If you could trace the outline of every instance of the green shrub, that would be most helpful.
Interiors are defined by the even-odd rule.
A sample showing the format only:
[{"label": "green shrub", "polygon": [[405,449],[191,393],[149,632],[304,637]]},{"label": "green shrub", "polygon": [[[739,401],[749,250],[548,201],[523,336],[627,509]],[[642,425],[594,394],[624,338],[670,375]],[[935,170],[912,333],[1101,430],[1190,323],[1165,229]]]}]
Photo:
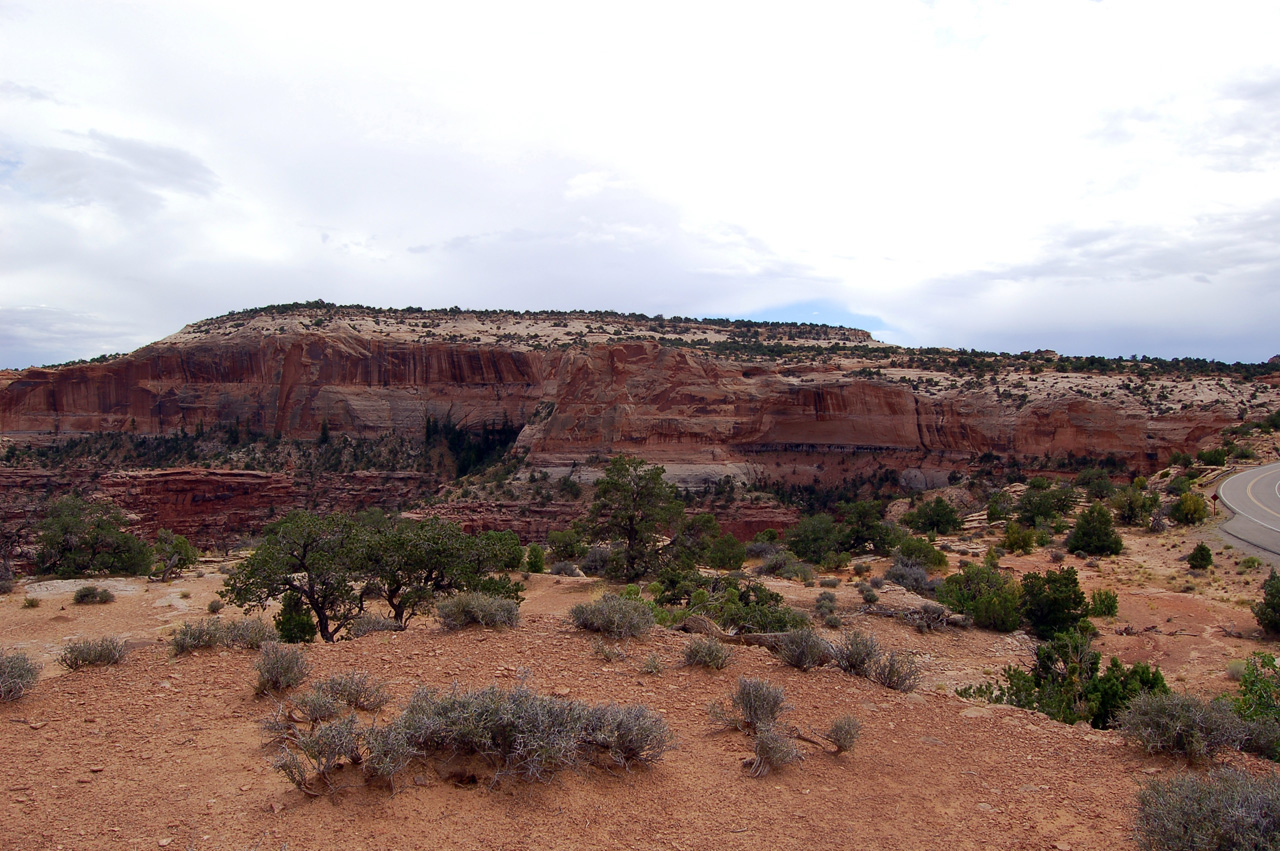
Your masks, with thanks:
[{"label": "green shrub", "polygon": [[1023,554],[1030,554],[1034,549],[1036,544],[1035,535],[1035,530],[1025,527],[1014,521],[1009,521],[1006,527],[1005,533],[1001,540],[1001,546],[1011,552],[1019,552]]},{"label": "green shrub", "polygon": [[1273,566],[1270,572],[1269,577],[1262,585],[1263,595],[1262,600],[1252,606],[1252,611],[1260,627],[1268,634],[1280,634],[1280,577]]},{"label": "green shrub", "polygon": [[32,661],[22,651],[8,651],[0,650],[0,702],[12,701],[22,697],[34,686],[40,671],[40,665]]},{"label": "green shrub", "polygon": [[783,689],[763,679],[739,678],[736,688],[727,705],[722,699],[712,703],[707,711],[715,723],[754,733],[767,729],[775,723],[779,715],[788,709]]},{"label": "green shrub", "polygon": [[1223,466],[1228,456],[1228,450],[1224,447],[1220,447],[1212,449],[1197,451],[1197,459],[1202,463],[1208,466]]},{"label": "green shrub", "polygon": [[1246,556],[1240,560],[1238,567],[1237,574],[1243,574],[1257,569],[1263,565],[1262,560],[1254,556]]},{"label": "green shrub", "polygon": [[841,583],[839,578],[835,577],[824,577],[818,581],[819,587],[826,588],[837,588]]},{"label": "green shrub", "polygon": [[1255,652],[1245,661],[1241,672],[1239,691],[1234,703],[1235,712],[1247,720],[1271,720],[1280,724],[1280,667],[1272,653]]},{"label": "green shrub", "polygon": [[945,568],[948,563],[946,555],[936,548],[927,539],[915,537],[908,537],[900,541],[896,550],[897,559],[914,562],[922,566],[929,572]]},{"label": "green shrub", "polygon": [[781,635],[774,651],[783,662],[802,671],[807,671],[813,668],[823,666],[832,659],[832,646],[809,627],[787,632]]},{"label": "green shrub", "polygon": [[576,627],[601,633],[615,639],[635,637],[646,633],[654,624],[653,610],[642,600],[629,599],[613,594],[606,594],[593,602],[577,604],[570,609],[570,617]]},{"label": "green shrub", "polygon": [[1106,589],[1095,589],[1090,596],[1089,615],[1095,617],[1114,617],[1118,615],[1118,595],[1113,591]]},{"label": "green shrub", "polygon": [[24,608],[37,608],[40,604],[39,598],[38,598],[28,596],[24,598],[22,606]]},{"label": "green shrub", "polygon": [[686,665],[699,666],[720,670],[727,666],[732,657],[732,650],[727,646],[714,638],[707,636],[699,636],[692,639],[686,646],[684,653],[684,661]]},{"label": "green shrub", "polygon": [[1163,781],[1155,780],[1139,791],[1137,829],[1139,847],[1145,851],[1275,851],[1280,830],[1280,778],[1273,776],[1257,778],[1236,770],[1229,769],[1202,775],[1187,773]]},{"label": "green shrub", "polygon": [[513,628],[519,623],[519,603],[511,599],[492,596],[478,592],[463,592],[440,602],[437,607],[437,613],[442,626],[449,630],[457,630],[474,623],[489,627],[500,627]]},{"label": "green shrub", "polygon": [[217,615],[225,606],[225,603],[219,598],[215,598],[209,602],[207,609],[208,613]]},{"label": "green shrub", "polygon": [[1203,570],[1213,565],[1213,559],[1212,552],[1206,544],[1202,543],[1198,543],[1189,555],[1187,560],[1189,565],[1192,569]]},{"label": "green shrub", "polygon": [[918,508],[903,515],[902,522],[918,533],[930,533],[940,535],[947,535],[959,530],[963,524],[956,510],[940,496],[931,502],[925,503]]},{"label": "green shrub", "polygon": [[539,544],[533,543],[527,547],[525,559],[526,569],[531,573],[542,573],[545,569],[545,551]]},{"label": "green shrub", "polygon": [[814,563],[819,563],[826,552],[841,551],[841,530],[833,517],[828,514],[821,513],[803,517],[785,533],[785,545],[796,555],[805,560]]},{"label": "green shrub", "polygon": [[298,592],[288,591],[282,595],[280,611],[274,617],[275,628],[282,642],[291,644],[300,643],[312,643],[317,633],[317,626],[311,610]]},{"label": "green shrub", "polygon": [[840,636],[838,640],[831,643],[832,661],[846,674],[869,677],[881,655],[881,651],[875,638],[856,630],[850,630]]},{"label": "green shrub", "polygon": [[817,597],[815,603],[815,612],[821,617],[825,617],[835,612],[837,608],[837,599],[834,593],[830,591],[821,591]]},{"label": "green shrub", "polygon": [[1203,497],[1197,493],[1183,493],[1179,498],[1170,508],[1169,515],[1175,522],[1186,525],[1197,525],[1205,521],[1208,516],[1208,507]]},{"label": "green shrub", "polygon": [[1072,627],[1088,614],[1086,598],[1078,583],[1078,577],[1074,567],[1066,567],[1059,570],[1048,570],[1045,574],[1029,573],[1022,578],[1022,611],[1038,637],[1048,639],[1059,633]]},{"label": "green shrub", "polygon": [[255,692],[259,695],[283,691],[298,685],[306,678],[309,668],[303,653],[299,648],[274,642],[263,645],[255,665],[258,676]]},{"label": "green shrub", "polygon": [[1089,498],[1097,500],[1106,499],[1115,492],[1115,488],[1110,478],[1106,472],[1098,468],[1090,468],[1080,472],[1076,477],[1074,483],[1076,487],[1083,488]]},{"label": "green shrub", "polygon": [[1165,490],[1167,494],[1174,496],[1180,496],[1187,495],[1191,489],[1191,480],[1186,476],[1179,476],[1172,478],[1166,486]]},{"label": "green shrub", "polygon": [[959,573],[947,576],[938,590],[938,600],[953,610],[971,616],[976,626],[1003,632],[1010,632],[1018,628],[1021,622],[1021,599],[1018,586],[1004,574],[986,565],[966,564]]},{"label": "green shrub", "polygon": [[122,662],[128,654],[123,639],[108,637],[95,639],[81,639],[73,641],[64,647],[58,659],[59,663],[69,670],[77,670],[84,667],[113,665]]},{"label": "green shrub", "polygon": [[1114,530],[1111,512],[1103,502],[1095,502],[1081,512],[1074,527],[1065,540],[1065,548],[1072,552],[1084,552],[1090,555],[1118,555],[1123,548],[1122,539]]},{"label": "green shrub", "polygon": [[1220,749],[1240,747],[1245,735],[1243,722],[1224,701],[1210,701],[1188,694],[1146,692],[1135,696],[1117,718],[1118,727],[1126,736],[1135,740],[1150,753],[1175,753],[1184,756],[1191,762],[1198,762],[1213,757]]},{"label": "green shrub", "polygon": [[79,587],[73,594],[73,604],[105,604],[115,601],[115,596],[109,589],[101,588],[91,585]]},{"label": "green shrub", "polygon": [[1104,674],[1099,675],[1100,654],[1091,649],[1093,633],[1074,629],[1058,634],[1036,649],[1036,661],[1029,672],[1007,665],[1003,671],[1003,682],[961,687],[956,690],[961,697],[982,698],[994,703],[1003,703],[1040,712],[1063,723],[1073,724],[1084,719],[1096,728],[1106,728],[1134,697],[1144,692],[1168,693],[1168,689],[1161,672],[1140,662],[1128,669],[1113,656]]}]

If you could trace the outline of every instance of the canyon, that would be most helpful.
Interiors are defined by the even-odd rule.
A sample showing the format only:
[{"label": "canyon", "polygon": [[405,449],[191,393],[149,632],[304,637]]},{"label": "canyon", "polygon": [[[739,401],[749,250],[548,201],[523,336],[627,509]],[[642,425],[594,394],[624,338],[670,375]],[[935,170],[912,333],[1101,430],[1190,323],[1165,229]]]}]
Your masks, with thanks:
[{"label": "canyon", "polygon": [[[172,435],[231,428],[251,439],[420,438],[429,422],[449,422],[465,430],[508,425],[528,470],[590,482],[604,457],[625,452],[665,466],[668,479],[683,487],[701,488],[729,477],[739,483],[838,487],[853,482],[887,483],[908,491],[942,486],[979,469],[1067,470],[1094,462],[1134,475],[1160,468],[1176,452],[1190,451],[1244,416],[1274,410],[1280,400],[1273,382],[1063,370],[1051,351],[1003,357],[990,372],[962,370],[968,353],[943,351],[926,364],[914,352],[876,342],[867,332],[833,326],[654,318],[605,314],[382,310],[311,303],[247,311],[200,322],[132,353],[63,366],[0,372],[0,455],[13,462],[0,467],[0,486],[7,492],[97,490],[137,517],[144,532],[164,525],[213,543],[218,530],[253,528],[287,506],[352,510],[369,505],[405,507],[431,495],[441,481],[404,469],[338,471],[258,470],[232,459],[223,469],[105,469],[90,459],[52,471],[15,460],[19,450],[97,434]],[[518,524],[523,538],[563,525],[567,506],[501,506],[492,499],[449,509],[477,527]],[[741,517],[734,522],[745,533],[772,522]]]}]

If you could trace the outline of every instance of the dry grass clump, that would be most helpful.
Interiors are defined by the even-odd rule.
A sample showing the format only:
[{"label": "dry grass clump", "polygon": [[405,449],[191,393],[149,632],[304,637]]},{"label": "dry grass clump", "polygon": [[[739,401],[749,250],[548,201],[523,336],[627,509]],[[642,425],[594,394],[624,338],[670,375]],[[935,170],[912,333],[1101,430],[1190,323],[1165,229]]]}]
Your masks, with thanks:
[{"label": "dry grass clump", "polygon": [[823,736],[835,749],[835,753],[839,754],[851,750],[861,734],[861,724],[853,715],[845,715],[836,718]]},{"label": "dry grass clump", "polygon": [[272,642],[262,646],[260,654],[254,666],[259,676],[254,692],[260,695],[284,691],[300,684],[306,677],[309,672],[309,666],[302,651],[298,647]]},{"label": "dry grass clump", "polygon": [[900,692],[909,692],[914,690],[919,683],[921,673],[917,664],[911,656],[897,651],[891,651],[878,657],[871,669],[869,678],[874,682]]},{"label": "dry grass clump", "polygon": [[64,667],[73,671],[84,667],[113,665],[121,662],[127,657],[127,650],[123,639],[111,637],[104,637],[96,639],[82,639],[73,641],[66,645],[57,660]]},{"label": "dry grass clump", "polygon": [[548,780],[557,770],[583,765],[597,758],[625,768],[656,762],[673,745],[674,737],[662,717],[641,705],[596,705],[539,695],[521,686],[508,691],[493,686],[475,691],[454,690],[444,695],[426,687],[416,691],[403,713],[391,723],[368,731],[365,739],[368,750],[367,772],[376,777],[391,778],[413,761],[435,758],[477,757],[497,768],[498,772],[530,780]]},{"label": "dry grass clump", "polygon": [[771,770],[802,760],[803,754],[791,738],[770,728],[761,729],[755,736],[754,755],[747,763],[748,774],[752,777],[762,777]]},{"label": "dry grass clump", "polygon": [[641,600],[628,599],[614,594],[606,594],[595,601],[577,604],[570,609],[570,617],[576,627],[601,633],[615,639],[635,637],[646,633],[654,625],[654,615],[648,604]]},{"label": "dry grass clump", "polygon": [[115,596],[109,589],[101,588],[91,585],[87,585],[79,588],[73,593],[73,604],[105,604],[115,601]]},{"label": "dry grass clump", "polygon": [[1202,775],[1187,773],[1165,781],[1155,780],[1139,792],[1137,824],[1138,844],[1145,851],[1200,851],[1205,848],[1225,851],[1274,851],[1280,844],[1280,778],[1273,776],[1257,778],[1236,770],[1225,770]]},{"label": "dry grass clump", "polygon": [[29,659],[26,654],[20,651],[0,651],[0,702],[14,701],[28,693],[37,680],[41,665]]},{"label": "dry grass clump", "polygon": [[444,600],[437,606],[437,615],[442,625],[449,630],[457,630],[474,623],[484,626],[513,628],[519,623],[519,604],[514,600],[492,596],[478,592],[464,592]]},{"label": "dry grass clump", "polygon": [[780,714],[788,709],[783,689],[766,680],[740,677],[728,704],[721,700],[712,703],[708,710],[713,722],[753,733],[772,726]]},{"label": "dry grass clump", "polygon": [[874,637],[856,630],[850,630],[840,636],[837,641],[831,642],[832,658],[837,667],[848,674],[865,677],[869,677],[874,664],[883,653]]},{"label": "dry grass clump", "polygon": [[259,649],[265,645],[279,640],[276,630],[260,618],[225,621],[218,618],[207,618],[194,622],[184,621],[175,632],[170,642],[173,655],[183,655],[197,650],[223,646],[251,649]]},{"label": "dry grass clump", "polygon": [[1248,734],[1246,726],[1225,701],[1207,701],[1195,695],[1146,691],[1135,696],[1117,719],[1119,728],[1125,736],[1135,740],[1150,753],[1175,753],[1183,755],[1192,763],[1212,758],[1219,750],[1239,748]]},{"label": "dry grass clump", "polygon": [[806,627],[783,634],[774,651],[783,662],[802,671],[823,666],[833,659],[832,646],[811,628]]},{"label": "dry grass clump", "polygon": [[684,651],[684,664],[691,666],[700,666],[717,670],[721,670],[727,666],[733,656],[731,648],[711,636],[697,636],[688,643]]},{"label": "dry grass clump", "polygon": [[335,674],[313,685],[314,691],[327,695],[337,702],[344,704],[352,709],[369,712],[376,712],[386,705],[390,698],[384,684],[362,671],[352,671],[347,673]]},{"label": "dry grass clump", "polygon": [[396,632],[405,630],[405,625],[391,618],[368,614],[363,614],[354,619],[347,627],[347,634],[354,639],[378,632]]}]

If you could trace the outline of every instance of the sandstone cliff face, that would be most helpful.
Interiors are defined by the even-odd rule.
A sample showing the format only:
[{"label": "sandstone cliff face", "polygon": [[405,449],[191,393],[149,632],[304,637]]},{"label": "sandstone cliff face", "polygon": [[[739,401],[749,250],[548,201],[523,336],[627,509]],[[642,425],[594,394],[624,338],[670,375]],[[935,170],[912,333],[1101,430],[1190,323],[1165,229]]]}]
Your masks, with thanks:
[{"label": "sandstone cliff face", "polygon": [[1106,398],[1053,384],[1016,402],[988,387],[914,389],[898,380],[861,378],[838,360],[789,365],[716,359],[702,352],[639,341],[541,350],[511,346],[367,336],[350,329],[269,333],[251,328],[206,339],[180,335],[106,363],[5,373],[0,379],[0,439],[41,442],[69,434],[116,430],[163,433],[238,420],[265,434],[310,438],[326,420],[333,432],[419,434],[428,416],[470,426],[507,420],[523,428],[518,441],[535,466],[558,470],[598,454],[629,452],[666,465],[686,484],[731,475],[739,477],[828,478],[872,466],[933,470],[958,468],[984,453],[1028,459],[1113,455],[1123,466],[1150,469],[1236,420],[1233,408],[1212,399],[1160,417],[1119,393]]}]

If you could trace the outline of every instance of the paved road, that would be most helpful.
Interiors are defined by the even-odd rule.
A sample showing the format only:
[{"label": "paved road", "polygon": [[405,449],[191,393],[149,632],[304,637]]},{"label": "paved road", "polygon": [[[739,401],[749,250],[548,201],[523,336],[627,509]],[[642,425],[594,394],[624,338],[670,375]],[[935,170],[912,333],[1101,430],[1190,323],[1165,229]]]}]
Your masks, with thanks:
[{"label": "paved road", "polygon": [[1280,463],[1247,470],[1223,482],[1218,489],[1219,498],[1236,515],[1222,527],[1231,534],[1270,552],[1280,554]]}]

